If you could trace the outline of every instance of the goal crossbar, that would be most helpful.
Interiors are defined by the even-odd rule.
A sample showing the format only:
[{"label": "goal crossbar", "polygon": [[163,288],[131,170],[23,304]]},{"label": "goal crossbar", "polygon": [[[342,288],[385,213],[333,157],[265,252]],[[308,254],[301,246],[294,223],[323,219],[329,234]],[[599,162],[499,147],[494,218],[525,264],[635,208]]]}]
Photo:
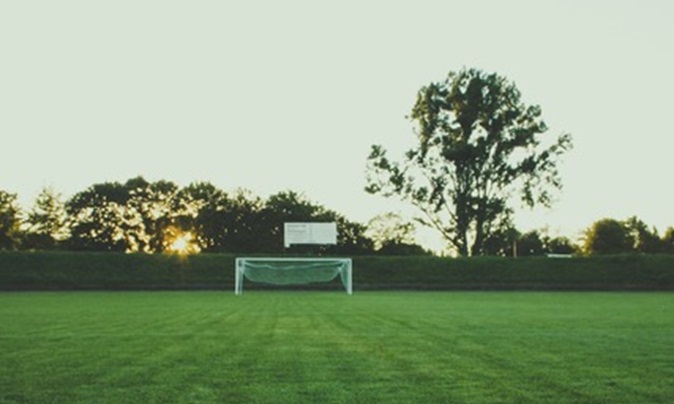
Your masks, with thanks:
[{"label": "goal crossbar", "polygon": [[293,258],[285,257],[281,258],[267,257],[240,257],[235,259],[235,280],[234,289],[236,296],[243,293],[244,278],[254,282],[259,282],[279,285],[302,284],[318,282],[328,282],[339,276],[344,287],[349,295],[352,294],[352,260],[348,258]]}]

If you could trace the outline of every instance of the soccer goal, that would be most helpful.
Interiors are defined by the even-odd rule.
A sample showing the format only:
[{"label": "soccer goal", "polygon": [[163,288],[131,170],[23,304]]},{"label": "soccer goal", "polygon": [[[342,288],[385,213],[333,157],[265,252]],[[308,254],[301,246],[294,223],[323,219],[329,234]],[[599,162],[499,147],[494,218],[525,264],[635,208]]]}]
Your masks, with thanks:
[{"label": "soccer goal", "polygon": [[281,258],[244,257],[235,259],[235,295],[243,294],[244,278],[249,281],[277,285],[294,285],[329,282],[339,277],[347,293],[352,295],[352,260],[348,258]]}]

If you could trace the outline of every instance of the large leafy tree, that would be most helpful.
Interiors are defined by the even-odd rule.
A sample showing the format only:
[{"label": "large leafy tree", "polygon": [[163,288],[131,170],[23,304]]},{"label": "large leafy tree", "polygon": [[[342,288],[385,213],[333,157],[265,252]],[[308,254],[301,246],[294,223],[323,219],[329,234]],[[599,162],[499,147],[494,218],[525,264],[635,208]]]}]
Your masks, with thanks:
[{"label": "large leafy tree", "polygon": [[635,241],[633,237],[625,223],[611,218],[606,218],[594,222],[585,232],[583,249],[586,254],[615,254],[632,252]]},{"label": "large leafy tree", "polygon": [[223,227],[225,223],[224,211],[226,211],[229,205],[227,194],[209,182],[195,182],[180,190],[178,197],[179,202],[182,207],[181,213],[176,219],[180,227],[193,233],[199,248],[203,251],[222,251],[226,242]]},{"label": "large leafy tree", "polygon": [[546,237],[545,240],[546,247],[548,252],[554,254],[572,254],[577,251],[577,247],[569,238],[562,236],[552,238]]},{"label": "large leafy tree", "polygon": [[503,223],[500,227],[492,231],[492,232],[485,240],[483,253],[487,255],[506,256],[511,257],[517,255],[517,243],[522,234],[510,223]]},{"label": "large leafy tree", "polygon": [[367,225],[367,234],[373,241],[374,247],[378,250],[389,244],[415,244],[414,234],[416,230],[414,223],[405,221],[399,214],[392,212],[388,212],[376,216],[369,221]]},{"label": "large leafy tree", "polygon": [[368,222],[366,233],[372,240],[373,246],[378,254],[389,255],[425,255],[429,253],[416,243],[414,235],[416,228],[415,224],[404,220],[399,214],[392,212],[388,212],[374,217]]},{"label": "large leafy tree", "polygon": [[[336,217],[335,213],[318,204],[311,201],[303,194],[288,190],[289,191],[282,191],[272,195],[266,200],[260,217],[260,221],[264,229],[261,235],[262,239],[262,246],[263,250],[271,252],[284,252],[283,237],[284,222],[334,222]],[[290,251],[295,252],[318,252],[326,249],[325,247],[311,246],[299,246],[295,245],[290,247]]]},{"label": "large leafy tree", "polygon": [[652,231],[640,218],[633,216],[623,222],[634,242],[633,248],[635,252],[644,253],[659,253],[665,251],[665,244],[658,234],[657,229],[653,228]]},{"label": "large leafy tree", "polygon": [[38,196],[32,209],[28,214],[26,223],[28,226],[26,237],[26,244],[28,248],[45,249],[53,249],[68,236],[67,217],[65,205],[60,194],[50,187],[44,187]]},{"label": "large leafy tree", "polygon": [[372,242],[365,234],[366,227],[358,223],[352,222],[336,212],[309,200],[302,194],[292,191],[282,191],[269,197],[265,203],[259,217],[259,248],[267,252],[285,252],[283,245],[283,223],[288,222],[336,222],[338,229],[337,246],[324,246],[299,245],[291,246],[289,251],[295,253],[320,253],[363,254],[373,252]]},{"label": "large leafy tree", "polygon": [[564,134],[545,142],[541,137],[547,130],[538,105],[527,106],[521,100],[521,93],[512,82],[496,74],[488,74],[476,69],[465,69],[450,73],[445,80],[422,87],[409,117],[416,125],[417,145],[407,152],[402,162],[389,160],[386,150],[381,145],[374,145],[368,158],[367,192],[388,197],[394,196],[411,203],[422,212],[421,222],[437,229],[460,255],[476,255],[485,253],[485,243],[493,233],[507,227],[513,212],[512,199],[517,195],[529,208],[539,204],[546,206],[551,205],[553,192],[562,186],[557,167],[559,157],[572,146],[570,135]]},{"label": "large leafy tree", "polygon": [[71,249],[80,250],[107,251],[126,251],[132,248],[132,244],[127,236],[129,231],[128,226],[130,219],[126,207],[126,203],[128,199],[128,190],[121,184],[117,182],[108,182],[94,185],[85,190],[74,195],[66,204],[71,235],[67,242]]},{"label": "large leafy tree", "polygon": [[209,183],[202,182],[192,184],[182,190],[179,195],[183,204],[188,207],[178,221],[183,222],[182,227],[192,228],[202,251],[209,252],[258,252],[261,234],[260,227],[260,215],[263,205],[263,201],[249,191],[240,189],[230,194],[225,193]]},{"label": "large leafy tree", "polygon": [[168,248],[174,233],[181,232],[176,223],[178,216],[187,208],[180,203],[179,194],[180,189],[174,182],[162,180],[154,182],[148,182],[142,177],[136,177],[127,181],[123,186],[126,191],[125,216],[124,224],[126,237],[131,251],[153,252],[164,252]]},{"label": "large leafy tree", "polygon": [[544,245],[543,238],[538,230],[533,230],[528,232],[521,235],[517,241],[516,250],[518,256],[539,256],[545,254],[546,251]]},{"label": "large leafy tree", "polygon": [[374,253],[374,243],[366,234],[367,226],[357,222],[351,221],[341,215],[335,213],[335,220],[338,230],[337,245],[330,250],[337,254],[343,254],[362,255]]},{"label": "large leafy tree", "polygon": [[264,203],[262,199],[254,195],[249,190],[239,189],[222,202],[224,202],[223,208],[217,216],[218,223],[221,223],[221,230],[223,233],[223,250],[234,252],[254,252],[259,251],[258,239],[262,233],[259,219]]},{"label": "large leafy tree", "polygon": [[663,248],[664,252],[670,253],[674,253],[674,227],[668,227],[665,231],[662,238]]},{"label": "large leafy tree", "polygon": [[21,235],[20,226],[21,222],[20,215],[20,210],[17,203],[17,195],[1,190],[0,191],[0,250],[17,248],[19,244]]},{"label": "large leafy tree", "polygon": [[168,250],[173,240],[185,232],[180,225],[182,217],[192,210],[180,197],[180,188],[173,182],[161,180],[156,182],[149,182],[140,176],[128,180],[123,184],[116,182],[96,184],[84,191],[77,194],[67,202],[71,233],[69,245],[74,249],[137,252],[163,252]]},{"label": "large leafy tree", "polygon": [[583,249],[586,254],[607,254],[628,253],[632,252],[649,254],[667,252],[671,243],[673,233],[671,228],[660,238],[656,229],[650,229],[642,220],[635,216],[633,216],[623,221],[608,218],[599,220],[593,223],[584,233],[584,242]]}]

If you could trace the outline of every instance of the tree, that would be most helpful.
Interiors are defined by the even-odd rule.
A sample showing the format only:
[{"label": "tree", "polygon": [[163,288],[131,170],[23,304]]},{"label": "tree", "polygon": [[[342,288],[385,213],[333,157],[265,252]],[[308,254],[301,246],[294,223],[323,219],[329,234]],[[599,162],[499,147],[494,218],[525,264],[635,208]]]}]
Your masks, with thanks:
[{"label": "tree", "polygon": [[223,211],[219,215],[222,225],[221,231],[224,232],[224,246],[225,251],[234,252],[242,252],[249,253],[261,251],[259,242],[264,232],[260,221],[260,217],[264,204],[263,200],[260,197],[253,195],[250,191],[239,189],[231,196],[226,199],[226,204]]},{"label": "tree", "polygon": [[634,241],[633,248],[635,252],[646,253],[661,253],[664,249],[664,244],[658,235],[656,229],[650,230],[646,224],[636,216],[634,216],[627,219],[624,224],[630,236]]},{"label": "tree", "polygon": [[66,202],[66,210],[69,216],[70,237],[67,241],[69,248],[77,250],[106,251],[128,251],[132,245],[127,237],[129,219],[129,215],[126,209],[126,203],[128,199],[128,191],[122,184],[115,182],[108,182],[100,184],[96,184],[77,194]]},{"label": "tree", "polygon": [[[324,207],[309,200],[305,195],[289,190],[280,192],[270,196],[265,202],[260,217],[260,224],[264,227],[260,229],[260,237],[261,247],[263,251],[274,252],[284,252],[283,237],[284,223],[289,222],[334,222],[336,215]],[[296,252],[321,252],[325,250],[325,247],[313,246],[296,246],[290,246],[291,251]]]},{"label": "tree", "polygon": [[545,249],[543,241],[539,232],[535,230],[532,230],[520,236],[517,242],[517,256],[539,256],[545,254]]},{"label": "tree", "polygon": [[26,247],[38,249],[53,249],[57,247],[59,243],[66,239],[68,235],[67,216],[65,207],[65,203],[61,200],[61,195],[51,188],[47,187],[42,189],[35,202],[34,206],[28,215],[27,222],[28,228],[26,236]]},{"label": "tree", "polygon": [[473,69],[464,69],[458,72],[451,72],[444,81],[430,84],[419,91],[409,118],[416,124],[417,146],[406,153],[402,163],[391,161],[382,145],[373,145],[368,160],[366,192],[387,197],[395,196],[414,205],[423,213],[422,222],[438,230],[460,255],[477,255],[486,253],[486,242],[495,231],[504,227],[512,215],[511,198],[517,194],[525,205],[532,207],[538,204],[549,206],[552,200],[552,191],[561,188],[561,180],[557,168],[558,158],[572,146],[570,135],[564,134],[544,145],[540,137],[547,129],[538,106],[525,106],[516,86],[503,77]]},{"label": "tree", "polygon": [[385,255],[426,255],[430,253],[416,243],[414,236],[416,229],[414,223],[404,221],[400,215],[392,212],[388,212],[376,216],[369,221],[367,225],[366,235],[372,240],[373,246],[377,253]]},{"label": "tree", "polygon": [[576,247],[569,238],[565,237],[556,237],[552,238],[545,238],[546,249],[549,253],[556,254],[572,254],[576,251]]},{"label": "tree", "polygon": [[274,195],[265,201],[245,190],[238,190],[231,194],[227,194],[209,183],[194,183],[182,189],[170,181],[147,182],[143,177],[135,177],[123,184],[116,182],[96,184],[77,194],[66,203],[70,236],[66,244],[67,248],[79,250],[138,252],[157,253],[177,251],[188,251],[258,253],[283,252],[283,223],[289,221],[329,221],[338,223],[340,234],[337,248],[323,247],[319,252],[372,252],[371,243],[364,235],[364,226],[350,222],[336,213],[310,202],[302,195],[289,191]]},{"label": "tree", "polygon": [[412,256],[429,255],[433,255],[432,251],[427,250],[420,245],[415,243],[396,242],[392,241],[386,241],[382,246],[382,247],[376,250],[377,254],[388,256]]},{"label": "tree", "polygon": [[376,216],[369,221],[367,225],[367,234],[373,241],[375,249],[380,250],[385,244],[412,244],[415,242],[414,237],[415,227],[413,223],[404,221],[400,215],[392,212],[388,212]]},{"label": "tree", "polygon": [[665,231],[662,238],[663,246],[665,252],[670,253],[674,253],[674,227],[668,227]]},{"label": "tree", "polygon": [[17,195],[0,190],[0,250],[10,249],[14,249],[19,246],[21,235],[20,224],[21,226],[20,210],[17,204]]},{"label": "tree", "polygon": [[269,197],[265,203],[260,215],[259,220],[261,226],[258,230],[257,242],[262,251],[275,252],[283,252],[283,226],[285,222],[336,222],[338,230],[337,246],[323,246],[301,245],[291,246],[289,251],[296,253],[314,253],[365,254],[373,251],[372,241],[365,234],[366,226],[348,220],[334,211],[328,209],[307,199],[304,195],[291,191],[283,191]]},{"label": "tree", "polygon": [[522,234],[514,227],[510,221],[504,223],[498,228],[493,231],[485,240],[484,251],[484,255],[490,255],[511,257],[516,255],[517,245],[516,247],[517,241]]},{"label": "tree", "polygon": [[124,231],[129,251],[138,252],[149,252],[158,253],[166,251],[173,239],[185,231],[177,225],[177,219],[186,207],[180,202],[179,195],[180,188],[174,182],[162,180],[150,183],[140,176],[129,180],[123,186],[126,192],[124,223]]},{"label": "tree", "polygon": [[173,182],[164,180],[149,182],[142,177],[135,177],[122,184],[117,182],[96,184],[84,191],[77,194],[67,202],[66,209],[69,215],[71,234],[68,244],[71,249],[113,251],[159,253],[167,251],[177,239],[185,240],[185,235],[193,235],[191,227],[186,227],[194,224],[190,217],[198,209],[189,205],[190,200],[184,198],[179,187]]},{"label": "tree", "polygon": [[586,230],[583,249],[586,254],[610,254],[627,253],[633,251],[634,240],[624,223],[613,219],[607,218],[594,222],[591,227]]},{"label": "tree", "polygon": [[191,226],[201,250],[205,252],[239,252],[243,253],[260,252],[261,239],[263,235],[259,229],[261,211],[264,205],[262,199],[253,195],[250,191],[238,189],[231,196],[208,183],[194,183],[180,192],[180,198],[185,206],[189,207],[179,219],[186,228]]},{"label": "tree", "polygon": [[222,227],[223,217],[222,212],[227,209],[228,203],[227,194],[208,182],[195,182],[180,190],[178,198],[182,207],[181,213],[176,220],[182,228],[188,229],[195,235],[197,244],[202,251],[215,251],[222,250],[224,243],[224,233]]},{"label": "tree", "polygon": [[335,221],[337,225],[338,230],[337,245],[327,250],[338,254],[343,254],[360,255],[371,254],[374,250],[373,242],[366,234],[367,227],[363,224],[351,221],[340,215],[333,212]]}]

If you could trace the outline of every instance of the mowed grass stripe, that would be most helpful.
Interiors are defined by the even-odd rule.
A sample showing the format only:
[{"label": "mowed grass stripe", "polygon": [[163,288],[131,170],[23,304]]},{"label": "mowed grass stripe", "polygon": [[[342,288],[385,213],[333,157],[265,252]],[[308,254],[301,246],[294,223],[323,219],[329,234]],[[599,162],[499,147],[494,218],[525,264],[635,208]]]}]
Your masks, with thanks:
[{"label": "mowed grass stripe", "polygon": [[674,321],[673,311],[674,295],[666,293],[448,293],[386,292],[346,294],[329,292],[251,292],[239,297],[220,292],[90,292],[82,293],[0,293],[0,402],[328,402],[668,402],[673,395]]}]

